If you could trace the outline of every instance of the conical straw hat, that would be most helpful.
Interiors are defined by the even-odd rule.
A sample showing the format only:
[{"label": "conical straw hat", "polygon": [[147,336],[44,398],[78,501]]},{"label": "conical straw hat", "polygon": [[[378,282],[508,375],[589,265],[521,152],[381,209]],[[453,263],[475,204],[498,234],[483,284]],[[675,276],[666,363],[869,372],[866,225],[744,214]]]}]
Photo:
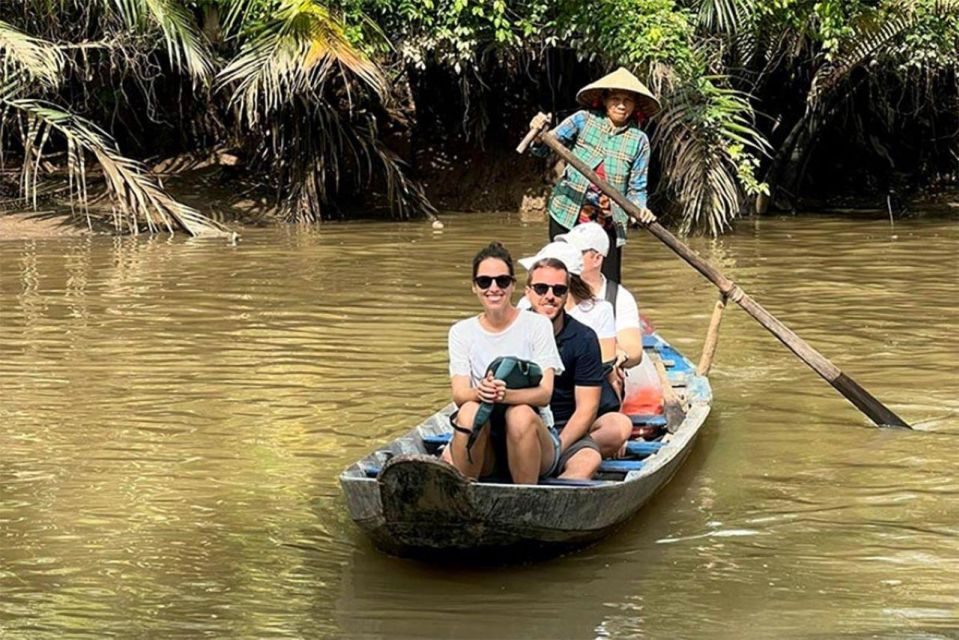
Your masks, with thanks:
[{"label": "conical straw hat", "polygon": [[660,111],[661,107],[659,102],[647,87],[627,69],[621,67],[611,73],[584,87],[577,94],[576,99],[579,104],[588,107],[593,107],[594,103],[602,98],[603,90],[625,90],[637,94],[638,98],[637,106],[647,117],[651,117]]}]

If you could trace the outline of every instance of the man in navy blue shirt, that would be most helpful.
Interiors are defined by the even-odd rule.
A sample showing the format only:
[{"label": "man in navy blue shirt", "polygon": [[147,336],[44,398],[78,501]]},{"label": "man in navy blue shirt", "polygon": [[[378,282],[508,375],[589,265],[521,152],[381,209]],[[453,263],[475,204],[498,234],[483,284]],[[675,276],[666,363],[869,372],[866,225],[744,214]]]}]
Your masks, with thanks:
[{"label": "man in navy blue shirt", "polygon": [[[550,406],[560,438],[561,455],[556,470],[560,478],[575,479],[590,479],[600,465],[603,455],[601,444],[606,445],[612,455],[620,449],[628,436],[631,425],[626,417],[624,425],[615,419],[616,414],[597,419],[604,376],[598,339],[594,331],[568,315],[565,310],[568,293],[568,273],[564,262],[557,258],[546,257],[530,266],[526,295],[534,311],[552,320],[557,345],[564,368],[563,373],[555,378]],[[591,431],[600,438],[600,443],[590,436]]]}]

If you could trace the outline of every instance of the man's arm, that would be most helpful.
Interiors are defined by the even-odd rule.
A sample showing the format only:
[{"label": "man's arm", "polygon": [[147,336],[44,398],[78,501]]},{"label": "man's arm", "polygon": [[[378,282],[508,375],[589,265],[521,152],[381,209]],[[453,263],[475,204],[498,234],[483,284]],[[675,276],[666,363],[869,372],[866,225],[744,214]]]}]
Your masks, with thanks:
[{"label": "man's arm", "polygon": [[615,359],[616,353],[617,337],[612,337],[610,338],[604,338],[599,340],[599,344],[601,349],[601,354],[602,362],[607,362]]},{"label": "man's arm", "polygon": [[560,434],[562,451],[588,433],[597,416],[601,394],[601,388],[603,377],[603,369],[600,357],[600,342],[592,331],[586,331],[584,340],[578,345],[574,368],[574,411]]},{"label": "man's arm", "polygon": [[575,408],[573,413],[560,434],[561,452],[587,434],[590,427],[596,419],[598,410],[601,391],[601,386],[577,386],[574,389]]},{"label": "man's arm", "polygon": [[607,362],[616,359],[617,339],[616,325],[614,311],[611,304],[605,301],[599,301],[596,304],[592,326],[599,340],[601,362]]}]

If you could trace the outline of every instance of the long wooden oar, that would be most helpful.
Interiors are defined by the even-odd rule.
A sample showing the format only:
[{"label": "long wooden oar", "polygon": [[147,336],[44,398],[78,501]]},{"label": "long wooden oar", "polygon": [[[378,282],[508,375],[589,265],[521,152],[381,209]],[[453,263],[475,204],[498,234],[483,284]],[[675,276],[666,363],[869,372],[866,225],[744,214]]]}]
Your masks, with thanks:
[{"label": "long wooden oar", "polygon": [[709,264],[655,220],[647,211],[645,216],[641,209],[602,179],[590,168],[576,157],[551,133],[543,133],[541,129],[532,129],[517,148],[518,153],[523,153],[529,144],[537,138],[551,149],[570,165],[577,169],[630,216],[712,283],[729,299],[735,302],[876,424],[880,426],[911,428],[908,424],[852,379],[744,292],[740,287]]}]

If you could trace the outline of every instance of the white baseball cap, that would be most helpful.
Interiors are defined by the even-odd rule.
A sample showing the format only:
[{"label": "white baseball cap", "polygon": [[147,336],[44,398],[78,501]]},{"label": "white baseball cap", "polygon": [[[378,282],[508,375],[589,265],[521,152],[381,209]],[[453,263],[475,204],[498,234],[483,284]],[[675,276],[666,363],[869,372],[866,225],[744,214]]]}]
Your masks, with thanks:
[{"label": "white baseball cap", "polygon": [[570,232],[556,236],[555,240],[566,242],[573,245],[582,252],[589,250],[596,251],[605,257],[608,255],[609,247],[609,237],[601,225],[595,222],[589,222],[574,226]]},{"label": "white baseball cap", "polygon": [[583,268],[582,252],[576,247],[566,242],[561,242],[555,241],[546,245],[534,256],[523,258],[518,261],[529,271],[538,261],[546,258],[551,258],[559,260],[565,265],[568,272],[577,275],[581,275]]}]

